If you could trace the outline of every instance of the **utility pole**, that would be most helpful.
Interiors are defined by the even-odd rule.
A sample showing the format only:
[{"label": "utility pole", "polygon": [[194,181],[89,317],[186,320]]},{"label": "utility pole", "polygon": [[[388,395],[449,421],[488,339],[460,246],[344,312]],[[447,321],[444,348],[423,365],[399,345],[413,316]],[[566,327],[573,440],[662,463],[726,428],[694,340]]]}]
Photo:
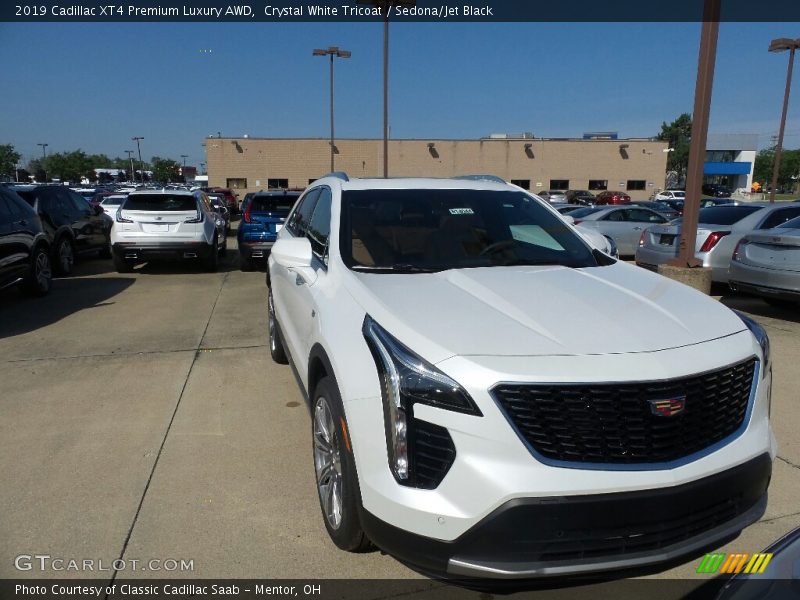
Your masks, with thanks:
[{"label": "utility pole", "polygon": [[43,156],[42,163],[42,169],[44,173],[44,183],[48,182],[47,181],[46,160],[46,147],[50,144],[46,143],[38,143],[37,145],[42,147]]},{"label": "utility pole", "polygon": [[144,173],[142,157],[141,156],[140,141],[145,138],[140,136],[136,136],[131,138],[132,140],[136,141],[140,166],[140,175],[141,183],[144,184]]},{"label": "utility pole", "polygon": [[135,173],[132,155],[133,155],[134,151],[132,150],[125,150],[124,152],[128,153],[128,158],[130,163],[131,175],[131,180],[135,182]]},{"label": "utility pole", "polygon": [[781,157],[784,137],[785,124],[787,116],[789,98],[792,79],[795,50],[800,47],[800,39],[780,38],[772,40],[769,47],[769,52],[780,52],[789,50],[789,57],[781,119],[780,123],[779,132],[774,154],[774,161],[772,179],[770,194],[770,202],[774,203],[778,181]]}]

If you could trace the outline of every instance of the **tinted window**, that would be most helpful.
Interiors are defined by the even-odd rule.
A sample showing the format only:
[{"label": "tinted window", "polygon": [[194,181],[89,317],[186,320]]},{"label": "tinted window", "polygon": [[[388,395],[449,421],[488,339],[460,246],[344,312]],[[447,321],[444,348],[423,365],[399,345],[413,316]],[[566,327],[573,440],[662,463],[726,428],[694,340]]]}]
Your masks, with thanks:
[{"label": "tinted window", "polygon": [[643,222],[662,223],[667,220],[655,213],[648,210],[634,209],[628,210],[627,220],[637,222]]},{"label": "tinted window", "polygon": [[790,220],[778,226],[780,228],[800,228],[800,217],[796,217],[796,218]]},{"label": "tinted window", "polygon": [[19,196],[14,192],[10,190],[0,188],[0,194],[6,201],[10,213],[14,220],[33,217],[34,213],[30,206]]},{"label": "tinted window", "polygon": [[307,236],[311,243],[313,253],[324,263],[327,264],[327,248],[330,231],[331,209],[331,203],[332,195],[330,189],[323,187],[317,200],[314,212],[307,230]]},{"label": "tinted window", "polygon": [[775,210],[765,220],[760,227],[760,229],[769,229],[780,225],[800,215],[800,206],[792,207]]},{"label": "tinted window", "polygon": [[622,210],[618,210],[610,212],[600,219],[606,221],[619,222],[628,220],[627,217],[626,211]]},{"label": "tinted window", "polygon": [[320,192],[320,188],[316,188],[307,192],[293,212],[289,220],[287,227],[292,234],[298,237],[304,236],[312,215]]},{"label": "tinted window", "polygon": [[108,206],[116,206],[121,204],[125,199],[125,197],[106,197],[102,202],[103,205]]},{"label": "tinted window", "polygon": [[703,208],[699,211],[699,223],[719,225],[730,225],[734,224],[762,208],[757,206],[726,206],[722,205]]},{"label": "tinted window", "polygon": [[15,216],[12,213],[11,208],[4,194],[0,190],[0,223],[5,224],[11,223],[15,220]]},{"label": "tinted window", "polygon": [[288,214],[294,205],[299,195],[256,195],[250,201],[250,212],[279,213]]},{"label": "tinted window", "polygon": [[169,194],[155,193],[153,194],[142,194],[130,195],[124,203],[122,207],[126,210],[145,211],[197,211],[197,205],[194,196],[190,195],[177,195]]},{"label": "tinted window", "polygon": [[87,201],[84,197],[71,190],[67,192],[69,201],[70,201],[74,211],[78,213],[90,213],[90,207]]},{"label": "tinted window", "polygon": [[581,218],[599,211],[603,208],[588,207],[584,207],[569,211],[569,215],[574,218]]},{"label": "tinted window", "polygon": [[343,193],[340,244],[341,255],[346,264],[355,269],[401,272],[437,271],[454,268],[555,264],[573,267],[598,266],[593,253],[574,230],[540,203],[522,192],[470,190],[393,190],[349,190]]}]

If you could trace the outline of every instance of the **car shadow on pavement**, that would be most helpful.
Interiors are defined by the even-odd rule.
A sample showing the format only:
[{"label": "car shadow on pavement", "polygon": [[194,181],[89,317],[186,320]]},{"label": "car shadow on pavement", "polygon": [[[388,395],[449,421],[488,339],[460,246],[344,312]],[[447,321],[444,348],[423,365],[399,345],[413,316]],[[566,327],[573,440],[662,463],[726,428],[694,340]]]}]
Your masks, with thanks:
[{"label": "car shadow on pavement", "polygon": [[781,320],[796,322],[800,322],[800,305],[786,308],[772,306],[760,298],[756,297],[736,294],[729,291],[721,296],[720,301],[729,308],[743,311],[758,316],[766,317]]},{"label": "car shadow on pavement", "polygon": [[135,283],[135,278],[126,277],[109,277],[105,278],[65,278],[54,280],[51,291],[47,296],[35,298],[24,295],[20,290],[11,288],[0,292],[0,339],[30,332],[57,322],[70,315],[79,311],[109,304],[111,299]]}]

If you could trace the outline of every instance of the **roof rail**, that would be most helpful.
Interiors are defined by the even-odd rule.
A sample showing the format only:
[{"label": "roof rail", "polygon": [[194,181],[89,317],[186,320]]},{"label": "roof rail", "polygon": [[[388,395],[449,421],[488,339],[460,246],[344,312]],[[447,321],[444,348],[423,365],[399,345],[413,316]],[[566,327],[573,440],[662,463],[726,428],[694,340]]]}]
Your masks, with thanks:
[{"label": "roof rail", "polygon": [[483,181],[489,181],[499,183],[507,183],[506,181],[498,176],[489,174],[474,174],[470,175],[463,175],[454,177],[454,179],[462,180]]},{"label": "roof rail", "polygon": [[331,172],[325,175],[324,177],[334,177],[342,180],[346,182],[350,180],[346,172],[340,171],[334,171],[336,172]]}]

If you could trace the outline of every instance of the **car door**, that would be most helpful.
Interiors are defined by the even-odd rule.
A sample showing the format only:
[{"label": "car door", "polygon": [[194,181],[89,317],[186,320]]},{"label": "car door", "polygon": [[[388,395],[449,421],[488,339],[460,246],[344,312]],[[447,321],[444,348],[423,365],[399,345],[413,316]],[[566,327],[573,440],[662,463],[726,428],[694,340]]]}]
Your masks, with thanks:
[{"label": "car door", "polygon": [[4,195],[4,191],[0,188],[0,289],[14,282],[18,276],[17,271],[16,240],[13,231],[13,224],[14,218],[9,205]]},{"label": "car door", "polygon": [[625,226],[620,234],[620,238],[616,240],[620,254],[635,254],[636,249],[640,238],[643,231],[654,225],[661,224],[668,222],[666,218],[651,210],[642,208],[625,209]]},{"label": "car door", "polygon": [[[298,274],[272,261],[270,269],[270,282],[276,314],[279,322],[283,339],[300,373],[306,373],[305,367],[308,357],[302,355],[305,344],[301,341],[310,330],[310,324],[302,322],[311,319],[311,298],[305,283]],[[279,239],[286,237],[305,237],[321,188],[317,187],[307,191],[298,201],[279,235]]]},{"label": "car door", "polygon": [[98,215],[96,211],[84,197],[71,190],[66,189],[67,197],[75,219],[71,225],[75,233],[76,249],[86,250],[103,247],[106,242],[106,227],[105,220],[102,215]]}]

